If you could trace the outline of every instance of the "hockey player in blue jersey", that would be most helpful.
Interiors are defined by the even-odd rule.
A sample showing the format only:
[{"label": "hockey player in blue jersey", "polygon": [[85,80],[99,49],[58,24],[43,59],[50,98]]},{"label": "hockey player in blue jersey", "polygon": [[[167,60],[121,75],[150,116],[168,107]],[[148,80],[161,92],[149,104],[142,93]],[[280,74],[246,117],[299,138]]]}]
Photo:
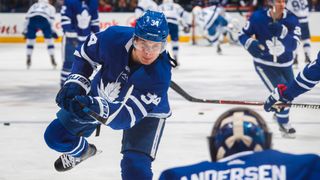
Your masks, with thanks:
[{"label": "hockey player in blue jersey", "polygon": [[27,59],[26,64],[28,69],[30,68],[32,59],[31,59],[34,47],[36,36],[37,31],[40,30],[42,31],[45,41],[47,44],[47,49],[53,66],[55,69],[57,65],[55,60],[54,51],[54,45],[53,38],[58,38],[58,36],[55,31],[54,28],[54,22],[56,11],[54,7],[47,1],[49,0],[38,0],[38,2],[34,3],[29,9],[26,15],[26,19],[25,19],[23,35],[24,35],[26,39],[27,49]]},{"label": "hockey player in blue jersey", "polygon": [[[147,11],[143,16],[138,19],[135,28],[118,26],[113,26],[104,31],[89,36],[81,47],[75,51],[76,60],[73,65],[72,72],[57,95],[56,101],[60,109],[55,120],[48,126],[44,135],[47,146],[63,154],[56,160],[55,165],[56,170],[61,171],[69,170],[84,160],[94,155],[97,151],[95,146],[87,142],[86,137],[89,137],[100,123],[94,118],[83,111],[83,107],[88,108],[107,120],[104,124],[114,129],[123,130],[122,148],[121,152],[123,156],[121,163],[122,179],[152,179],[151,164],[155,157],[162,134],[166,118],[170,116],[171,112],[168,101],[167,93],[171,79],[171,67],[176,63],[165,50],[168,28],[166,19],[163,13],[151,11]],[[90,82],[89,78],[99,66],[98,71]]]},{"label": "hockey player in blue jersey", "polygon": [[[274,6],[269,0],[269,4],[275,7],[271,8],[255,11],[247,22],[239,36],[239,39],[241,43],[249,53],[253,56],[254,66],[256,71],[263,82],[271,93],[278,84],[284,84],[294,80],[294,76],[292,68],[293,61],[297,47],[299,43],[300,34],[300,29],[297,17],[285,9],[285,0],[275,0]],[[284,111],[275,113],[276,118],[283,136],[284,137],[294,138],[296,132],[289,122],[289,108],[286,108]]]},{"label": "hockey player in blue jersey", "polygon": [[64,33],[62,43],[62,53],[63,63],[60,80],[61,80],[61,87],[70,73],[71,72],[72,64],[74,60],[74,52],[76,47],[84,42],[87,36],[93,33],[99,32],[100,28],[99,26],[98,11],[98,0],[64,0],[64,3],[61,9],[61,25]]},{"label": "hockey player in blue jersey", "polygon": [[207,180],[213,180],[228,179],[233,180],[237,179],[241,180],[248,179],[266,179],[289,180],[318,180],[320,177],[320,157],[315,154],[306,154],[298,155],[285,153],[270,149],[272,144],[272,137],[263,118],[259,114],[252,110],[247,108],[234,108],[225,112],[216,120],[210,136],[208,137],[208,141],[210,152],[212,162],[206,161],[191,165],[173,168],[164,171],[160,176],[159,180],[192,180],[196,179]]},{"label": "hockey player in blue jersey", "polygon": [[294,81],[288,84],[287,85],[283,84],[278,85],[272,93],[267,99],[263,108],[267,111],[272,111],[279,112],[283,110],[281,107],[275,106],[273,105],[280,103],[286,103],[291,101],[298,96],[312,89],[315,85],[319,83],[320,79],[320,50],[318,53],[317,59],[311,63],[305,66],[303,70],[298,74]]}]

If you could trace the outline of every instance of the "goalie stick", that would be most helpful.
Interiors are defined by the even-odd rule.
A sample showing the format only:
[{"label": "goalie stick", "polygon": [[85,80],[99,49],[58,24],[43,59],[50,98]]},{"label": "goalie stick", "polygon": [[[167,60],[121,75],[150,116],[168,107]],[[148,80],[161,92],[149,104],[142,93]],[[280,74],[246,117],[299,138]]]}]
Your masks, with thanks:
[{"label": "goalie stick", "polygon": [[[217,104],[221,104],[240,105],[248,105],[263,106],[264,104],[264,102],[256,101],[247,101],[227,100],[223,100],[207,99],[203,99],[194,97],[189,94],[184,90],[177,84],[173,81],[171,81],[170,87],[176,92],[187,100],[191,102],[206,103]],[[293,103],[289,103],[287,104],[276,104],[276,106],[283,107],[303,108],[310,109],[320,109],[320,105],[314,104],[303,104]]]}]

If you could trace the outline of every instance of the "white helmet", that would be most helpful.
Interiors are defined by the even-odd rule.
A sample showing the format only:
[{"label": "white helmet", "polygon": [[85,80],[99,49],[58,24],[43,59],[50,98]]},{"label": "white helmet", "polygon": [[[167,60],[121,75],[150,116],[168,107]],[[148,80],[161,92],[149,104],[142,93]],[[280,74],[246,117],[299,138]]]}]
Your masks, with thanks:
[{"label": "white helmet", "polygon": [[48,0],[38,0],[39,3],[49,3]]},{"label": "white helmet", "polygon": [[166,3],[173,3],[173,0],[164,0],[161,2]]}]

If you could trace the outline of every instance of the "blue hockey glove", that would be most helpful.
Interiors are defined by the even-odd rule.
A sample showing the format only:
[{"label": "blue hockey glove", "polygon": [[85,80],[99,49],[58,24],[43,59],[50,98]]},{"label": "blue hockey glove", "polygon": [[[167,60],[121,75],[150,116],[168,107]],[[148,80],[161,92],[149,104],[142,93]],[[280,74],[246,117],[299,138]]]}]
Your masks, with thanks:
[{"label": "blue hockey glove", "polygon": [[285,26],[280,23],[276,22],[274,23],[270,23],[268,26],[271,36],[280,37],[282,39],[287,35],[288,31],[289,30],[285,27],[287,26]]},{"label": "blue hockey glove", "polygon": [[248,48],[247,49],[248,51],[253,57],[260,58],[264,55],[264,46],[262,44],[258,44],[260,43],[256,40],[252,40],[252,41]]},{"label": "blue hockey glove", "polygon": [[52,31],[52,36],[54,39],[58,39],[58,36],[56,32],[54,31]]},{"label": "blue hockey glove", "polygon": [[90,90],[90,83],[88,79],[79,74],[72,74],[70,75],[69,75],[60,91],[58,93],[56,97],[56,102],[60,108],[62,108],[70,112],[70,106],[71,100],[73,100],[75,96],[80,95],[86,95]]},{"label": "blue hockey glove", "polygon": [[287,86],[283,84],[279,84],[267,99],[264,104],[264,107],[265,111],[269,112],[271,111],[275,112],[279,112],[283,111],[284,107],[275,106],[278,104],[283,103],[287,103],[291,102],[284,97],[284,92],[286,91],[287,87]]},{"label": "blue hockey glove", "polygon": [[23,33],[22,31],[23,38],[26,39],[28,37],[26,35],[28,34],[24,31]]},{"label": "blue hockey glove", "polygon": [[104,99],[99,97],[83,96],[77,96],[71,101],[70,112],[75,116],[81,121],[84,123],[96,124],[99,123],[96,119],[85,112],[84,108],[88,108],[92,111],[96,112],[100,116],[104,118],[107,118],[109,115],[109,107],[108,102]]}]

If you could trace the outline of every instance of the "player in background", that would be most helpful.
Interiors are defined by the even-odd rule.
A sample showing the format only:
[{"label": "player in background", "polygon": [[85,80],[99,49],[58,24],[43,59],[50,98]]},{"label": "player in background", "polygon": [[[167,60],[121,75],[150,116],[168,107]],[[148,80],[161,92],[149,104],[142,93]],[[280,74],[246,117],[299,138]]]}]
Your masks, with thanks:
[{"label": "player in background", "polygon": [[24,35],[26,39],[27,49],[27,59],[26,64],[28,69],[30,68],[32,59],[31,58],[36,40],[36,34],[39,29],[42,31],[45,41],[47,44],[47,48],[53,67],[56,68],[57,64],[55,60],[54,47],[53,37],[54,38],[58,38],[58,36],[54,29],[54,22],[56,11],[54,7],[47,1],[49,0],[37,0],[39,1],[35,3],[29,8],[25,18],[23,34]]},{"label": "player in background", "polygon": [[210,136],[208,137],[208,141],[211,158],[211,162],[205,161],[199,163],[186,166],[172,168],[164,171],[160,176],[159,180],[178,180],[209,179],[213,180],[220,179],[228,179],[232,180],[237,179],[255,179],[304,180],[318,180],[320,176],[320,157],[315,154],[303,154],[299,155],[286,153],[271,149],[272,141],[272,135],[268,129],[265,120],[259,114],[252,110],[247,108],[234,108],[225,112],[216,120]]},{"label": "player in background", "polygon": [[191,22],[191,15],[180,6],[180,5],[176,3],[175,4],[173,0],[163,0],[163,2],[159,7],[159,11],[163,12],[164,13],[166,17],[168,22],[169,32],[171,40],[172,52],[175,60],[178,61],[179,47],[179,26],[180,24],[183,28],[184,32],[186,33],[190,32]]},{"label": "player in background", "polygon": [[[116,130],[123,130],[123,135],[121,152],[123,156],[121,163],[121,174],[123,179],[152,179],[153,174],[151,168],[152,162],[155,158],[166,120],[171,114],[167,94],[171,79],[171,68],[175,62],[165,50],[168,33],[168,27],[166,19],[163,13],[148,10],[143,16],[138,19],[135,28],[122,26],[113,26],[101,32],[89,36],[83,44],[75,53],[76,60],[73,64],[72,72],[57,95],[56,101],[60,109],[57,116],[46,129],[44,136],[48,146],[57,151],[63,153],[55,162],[56,171],[65,171],[72,168],[84,160],[94,155],[97,151],[95,145],[89,144],[86,138],[90,136],[100,123],[94,118],[83,111],[83,107],[88,108],[107,120],[104,125]],[[99,64],[101,67],[92,80],[88,80]]]},{"label": "player in background", "polygon": [[138,3],[136,8],[135,9],[135,15],[136,19],[143,15],[143,13],[147,11],[148,10],[157,11],[158,7],[158,5],[152,0],[138,0]]},{"label": "player in background", "polygon": [[[275,5],[269,0],[269,8],[255,11],[249,19],[239,35],[239,40],[246,50],[253,56],[254,66],[256,71],[263,82],[271,93],[278,84],[285,84],[294,80],[294,76],[292,68],[293,61],[295,54],[295,52],[299,44],[300,34],[300,29],[297,17],[289,11],[285,9],[285,0],[275,0]],[[275,113],[275,117],[278,123],[283,136],[283,137],[294,138],[296,131],[289,122],[289,108],[286,108],[284,111]]]},{"label": "player in background", "polygon": [[60,77],[61,83],[60,81],[61,87],[70,73],[71,72],[72,64],[74,60],[74,56],[73,54],[77,46],[82,44],[85,40],[87,36],[93,33],[99,32],[100,28],[99,26],[98,11],[98,0],[64,0],[64,3],[61,9],[61,24],[63,32],[62,49],[62,53],[63,65]]},{"label": "player in background", "polygon": [[[305,56],[305,63],[310,63],[311,52],[311,48],[310,35],[308,18],[309,14],[308,0],[288,0],[286,4],[286,8],[298,17],[301,29],[301,41],[303,45],[303,48]],[[298,66],[298,53],[297,53],[294,60],[294,65],[297,66]]]},{"label": "player in background", "polygon": [[298,96],[312,89],[315,85],[319,83],[320,79],[320,50],[318,53],[317,59],[311,63],[306,65],[302,71],[298,74],[294,81],[286,85],[282,84],[278,85],[272,93],[267,99],[264,106],[264,109],[269,112],[269,111],[273,111],[278,112],[282,111],[284,109],[277,107],[279,106],[274,106],[275,104],[282,103],[287,103],[293,100]]},{"label": "player in background", "polygon": [[226,19],[224,10],[221,6],[213,5],[208,7],[202,8],[199,6],[195,6],[192,11],[193,15],[195,19],[195,26],[197,26],[204,32],[203,37],[208,41],[210,46],[215,46],[217,47],[217,51],[220,55],[221,51],[219,40],[221,36],[228,24],[228,20]]}]

